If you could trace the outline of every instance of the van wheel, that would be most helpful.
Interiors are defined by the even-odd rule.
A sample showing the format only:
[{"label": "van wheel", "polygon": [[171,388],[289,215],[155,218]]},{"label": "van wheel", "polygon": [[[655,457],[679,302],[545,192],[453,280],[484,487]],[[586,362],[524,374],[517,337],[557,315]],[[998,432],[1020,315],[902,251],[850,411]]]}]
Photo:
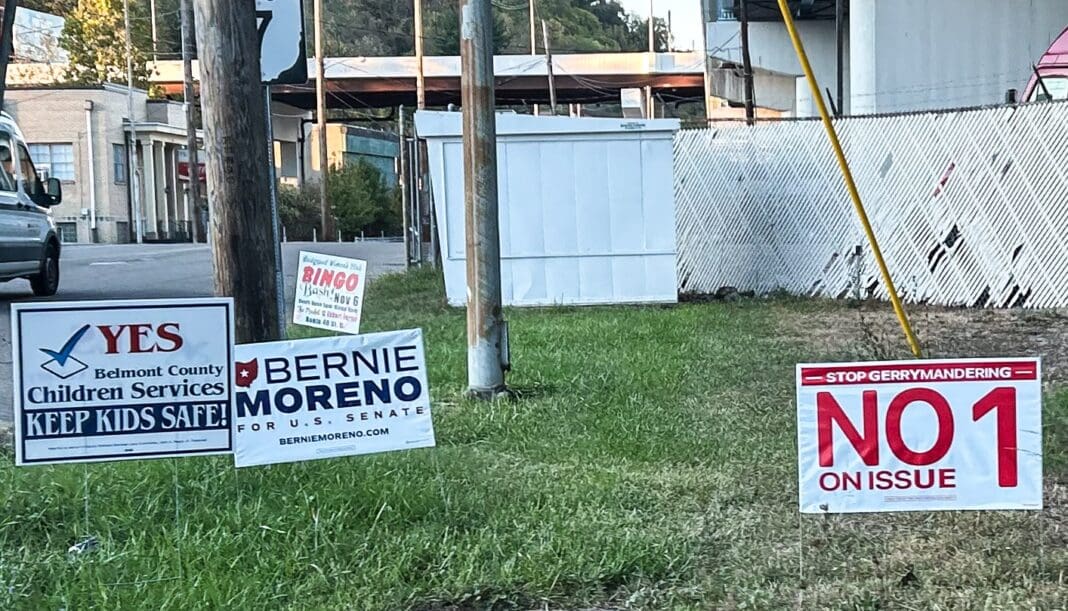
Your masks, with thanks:
[{"label": "van wheel", "polygon": [[49,245],[46,250],[45,256],[41,264],[41,271],[30,278],[31,287],[35,296],[42,297],[47,297],[55,295],[58,289],[60,277],[60,273],[58,251],[54,245]]}]

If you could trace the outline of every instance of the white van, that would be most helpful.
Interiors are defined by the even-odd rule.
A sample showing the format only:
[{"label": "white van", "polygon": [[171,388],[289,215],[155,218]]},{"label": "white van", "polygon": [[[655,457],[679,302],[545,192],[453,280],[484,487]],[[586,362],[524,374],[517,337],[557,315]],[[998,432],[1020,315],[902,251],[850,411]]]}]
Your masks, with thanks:
[{"label": "white van", "polygon": [[22,134],[14,120],[6,113],[0,111],[0,282],[23,278],[29,280],[36,296],[50,296],[56,293],[59,283],[59,270],[60,244],[50,209],[62,201],[61,183],[53,177],[42,183],[35,168]]}]

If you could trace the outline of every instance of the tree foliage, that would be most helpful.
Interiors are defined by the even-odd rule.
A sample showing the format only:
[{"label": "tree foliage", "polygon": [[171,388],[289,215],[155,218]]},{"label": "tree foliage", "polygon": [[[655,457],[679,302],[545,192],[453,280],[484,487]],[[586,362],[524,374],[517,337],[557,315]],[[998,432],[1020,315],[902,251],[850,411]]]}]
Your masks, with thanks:
[{"label": "tree foliage", "polygon": [[[127,52],[125,40],[125,26],[123,0],[78,0],[73,9],[65,15],[66,22],[59,42],[70,56],[67,78],[75,83],[96,85],[107,82],[125,83],[127,79]],[[149,74],[147,63],[149,56],[145,49],[151,49],[151,27],[145,7],[131,3],[131,35],[133,42],[132,64],[135,86],[147,87]]]},{"label": "tree foliage", "polygon": [[[647,22],[627,13],[617,0],[537,0],[535,37],[538,49],[543,49],[540,19],[546,19],[553,51],[576,52],[643,51],[647,49]],[[412,0],[324,0],[324,48],[328,56],[404,56],[414,54],[414,20]],[[457,0],[424,0],[424,49],[429,55],[455,55],[459,53],[459,13]],[[493,3],[496,53],[530,54],[529,0],[501,0]],[[657,49],[666,49],[667,32],[662,20],[656,20],[656,37]],[[305,10],[308,33],[312,32],[312,11],[309,0]],[[310,49],[315,41],[310,34],[307,38]]]},{"label": "tree foliage", "polygon": [[[125,82],[126,62],[122,0],[21,0],[20,6],[65,16],[67,20],[61,43],[74,60],[69,78],[79,83],[94,84],[109,81]],[[546,20],[552,50],[559,53],[582,52],[646,51],[647,47],[647,22],[627,13],[618,0],[536,0],[535,43],[540,53],[544,49],[540,21]],[[327,56],[404,56],[414,54],[414,27],[413,0],[324,0],[324,48]],[[457,0],[424,0],[424,48],[429,55],[455,55],[459,53],[459,17]],[[496,53],[530,54],[529,0],[500,0],[493,3]],[[136,83],[144,87],[148,74],[145,64],[152,56],[150,0],[130,0]],[[161,59],[177,59],[180,54],[179,0],[156,0],[157,50]],[[311,53],[314,48],[312,0],[305,0],[306,38]],[[659,50],[666,49],[667,31],[663,21],[656,20],[656,45]]]},{"label": "tree foliage", "polygon": [[327,195],[337,219],[337,227],[342,233],[343,238],[350,239],[365,231],[373,234],[378,231],[384,231],[393,234],[400,230],[399,205],[396,189],[387,185],[381,172],[367,161],[360,159],[353,164],[335,168],[331,171],[327,189]]},{"label": "tree foliage", "polygon": [[[390,236],[400,234],[401,227],[399,191],[385,183],[383,175],[375,167],[363,160],[358,160],[355,164],[334,167],[331,171],[327,189],[327,199],[333,209],[337,220],[336,225],[346,240],[352,239],[364,232],[371,237],[383,232]],[[281,222],[285,226],[288,240],[312,240],[313,228],[320,227],[320,190],[318,184],[309,184],[302,188],[283,186],[279,189],[279,210]]]}]

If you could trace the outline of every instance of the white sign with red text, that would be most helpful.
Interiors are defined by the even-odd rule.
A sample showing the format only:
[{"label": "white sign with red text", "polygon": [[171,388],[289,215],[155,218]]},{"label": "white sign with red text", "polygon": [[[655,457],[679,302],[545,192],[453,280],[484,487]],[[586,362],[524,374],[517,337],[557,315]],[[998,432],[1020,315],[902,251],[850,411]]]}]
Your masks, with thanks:
[{"label": "white sign with red text", "polygon": [[302,251],[299,255],[299,260],[293,320],[296,324],[345,333],[358,334],[360,323],[366,279],[366,261]]},{"label": "white sign with red text", "polygon": [[949,510],[1037,510],[1042,508],[1041,395],[1041,364],[1038,358],[1002,358],[992,359],[937,360],[797,365],[797,399],[800,511],[804,513],[835,513]]},{"label": "white sign with red text", "polygon": [[430,447],[435,446],[422,331],[417,329],[380,333],[236,346],[235,466],[241,467]]},{"label": "white sign with red text", "polygon": [[16,465],[138,459],[227,453],[231,451],[231,413],[234,321],[232,299],[135,300],[61,303],[57,302],[20,303],[12,305]]}]

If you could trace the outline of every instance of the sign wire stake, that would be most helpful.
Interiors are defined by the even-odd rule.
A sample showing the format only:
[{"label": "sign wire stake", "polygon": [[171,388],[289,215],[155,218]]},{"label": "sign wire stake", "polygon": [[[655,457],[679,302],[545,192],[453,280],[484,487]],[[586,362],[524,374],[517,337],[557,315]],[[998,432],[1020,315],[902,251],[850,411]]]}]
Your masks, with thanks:
[{"label": "sign wire stake", "polygon": [[804,595],[804,574],[803,519],[803,514],[798,511],[798,535],[799,585],[798,590],[799,600],[799,604],[803,609]]},{"label": "sign wire stake", "polygon": [[88,537],[90,530],[90,494],[89,473],[88,464],[83,464],[83,503],[85,527],[84,537]]},{"label": "sign wire stake", "polygon": [[175,543],[178,561],[178,580],[184,580],[184,561],[182,551],[182,540],[184,536],[181,525],[180,518],[180,493],[179,464],[177,458],[171,458],[173,466],[174,501],[175,507],[175,526],[176,530]]}]

